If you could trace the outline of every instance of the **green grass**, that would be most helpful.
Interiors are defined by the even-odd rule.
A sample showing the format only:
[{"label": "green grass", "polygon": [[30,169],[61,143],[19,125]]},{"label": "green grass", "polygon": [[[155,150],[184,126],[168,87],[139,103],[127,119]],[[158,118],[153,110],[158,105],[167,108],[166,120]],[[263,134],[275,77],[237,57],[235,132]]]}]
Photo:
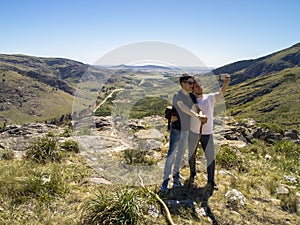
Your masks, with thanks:
[{"label": "green grass", "polygon": [[0,159],[6,160],[10,160],[14,158],[15,157],[15,153],[10,149],[8,148],[6,148],[0,151]]}]

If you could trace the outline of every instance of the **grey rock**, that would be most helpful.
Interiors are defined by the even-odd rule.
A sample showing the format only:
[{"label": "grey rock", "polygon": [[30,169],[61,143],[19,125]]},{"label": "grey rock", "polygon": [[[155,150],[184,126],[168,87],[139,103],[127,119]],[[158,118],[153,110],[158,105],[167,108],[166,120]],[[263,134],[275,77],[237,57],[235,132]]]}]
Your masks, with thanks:
[{"label": "grey rock", "polygon": [[227,205],[235,210],[242,206],[244,206],[246,203],[246,199],[244,195],[239,191],[235,189],[233,189],[229,191],[225,194],[226,202],[227,200]]}]

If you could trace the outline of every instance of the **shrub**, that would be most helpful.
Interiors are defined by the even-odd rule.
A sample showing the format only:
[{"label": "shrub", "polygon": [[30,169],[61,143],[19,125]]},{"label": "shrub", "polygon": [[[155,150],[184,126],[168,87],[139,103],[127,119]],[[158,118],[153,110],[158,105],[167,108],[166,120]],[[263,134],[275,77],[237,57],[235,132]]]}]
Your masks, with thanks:
[{"label": "shrub", "polygon": [[282,141],[276,142],[276,143],[274,147],[277,154],[279,154],[283,155],[288,158],[294,158],[298,160],[297,157],[299,157],[300,151],[300,145],[297,144],[287,140],[286,141]]},{"label": "shrub", "polygon": [[53,137],[54,138],[56,136],[54,132],[52,131],[48,131],[46,135],[48,137]]},{"label": "shrub", "polygon": [[4,149],[2,152],[1,158],[5,160],[9,160],[13,159],[15,154],[14,153],[11,149]]},{"label": "shrub", "polygon": [[241,167],[242,163],[242,162],[241,158],[237,156],[236,151],[232,148],[228,146],[222,146],[218,152],[216,156],[216,159],[218,163],[222,167],[226,169],[238,168]]},{"label": "shrub", "polygon": [[73,132],[72,128],[69,127],[65,128],[65,129],[62,135],[64,137],[70,137],[71,136]]},{"label": "shrub", "polygon": [[126,149],[125,151],[124,149],[124,154],[123,154],[125,162],[128,164],[135,164],[144,163],[146,162],[146,158],[147,152],[143,150],[133,149]]},{"label": "shrub", "polygon": [[25,158],[28,159],[32,160],[38,163],[46,163],[50,161],[54,162],[55,161],[60,161],[61,157],[58,151],[57,139],[51,137],[45,136],[46,137],[39,138],[30,146],[29,146],[25,155]]},{"label": "shrub", "polygon": [[277,167],[286,172],[293,172],[298,173],[296,172],[300,170],[299,163],[300,146],[297,144],[290,141],[280,141],[275,144],[274,149],[276,156],[274,161],[277,165]]},{"label": "shrub", "polygon": [[95,198],[89,201],[84,205],[83,210],[83,224],[102,225],[108,225],[112,224],[117,225],[131,225],[140,224],[141,219],[143,215],[142,210],[142,202],[138,196],[137,192],[130,190],[126,189],[124,190],[120,190],[113,194],[114,195],[108,196],[106,193],[104,194],[100,191]]},{"label": "shrub", "polygon": [[72,152],[79,153],[80,149],[79,150],[79,146],[77,142],[73,140],[67,140],[60,145],[61,147],[62,148],[67,151],[70,152]]}]

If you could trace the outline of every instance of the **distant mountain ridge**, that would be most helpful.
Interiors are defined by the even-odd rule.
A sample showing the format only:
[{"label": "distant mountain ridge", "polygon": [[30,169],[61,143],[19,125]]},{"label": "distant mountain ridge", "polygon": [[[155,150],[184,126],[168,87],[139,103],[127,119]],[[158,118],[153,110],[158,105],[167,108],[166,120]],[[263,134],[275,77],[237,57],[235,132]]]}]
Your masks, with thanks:
[{"label": "distant mountain ridge", "polygon": [[288,48],[277,52],[276,52],[266,56],[255,59],[238,61],[212,70],[213,73],[217,75],[223,73],[227,73],[231,74],[232,80],[231,84],[237,84],[252,78],[262,75],[280,71],[288,68],[292,68],[300,65],[300,42]]}]

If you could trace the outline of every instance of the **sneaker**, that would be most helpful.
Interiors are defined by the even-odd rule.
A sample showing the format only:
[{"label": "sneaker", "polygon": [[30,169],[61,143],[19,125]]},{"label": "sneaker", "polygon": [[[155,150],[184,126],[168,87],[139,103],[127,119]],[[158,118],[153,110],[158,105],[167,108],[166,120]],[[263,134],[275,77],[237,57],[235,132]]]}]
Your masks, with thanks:
[{"label": "sneaker", "polygon": [[183,180],[184,182],[185,178],[179,173],[177,175],[179,179]]},{"label": "sneaker", "polygon": [[194,185],[195,183],[195,176],[190,176],[188,182],[188,187],[190,187]]},{"label": "sneaker", "polygon": [[179,178],[175,177],[173,177],[173,187],[180,187],[185,186],[180,182]]},{"label": "sneaker", "polygon": [[174,174],[173,177],[174,178],[175,177],[184,181],[186,179],[178,172]]},{"label": "sneaker", "polygon": [[213,181],[214,182],[208,182],[208,183],[213,189],[214,190],[218,190],[218,188],[217,184]]},{"label": "sneaker", "polygon": [[167,180],[164,180],[161,186],[160,191],[164,192],[168,191],[168,183],[169,179],[165,179]]},{"label": "sneaker", "polygon": [[191,184],[194,184],[196,176],[190,176],[189,180]]}]

